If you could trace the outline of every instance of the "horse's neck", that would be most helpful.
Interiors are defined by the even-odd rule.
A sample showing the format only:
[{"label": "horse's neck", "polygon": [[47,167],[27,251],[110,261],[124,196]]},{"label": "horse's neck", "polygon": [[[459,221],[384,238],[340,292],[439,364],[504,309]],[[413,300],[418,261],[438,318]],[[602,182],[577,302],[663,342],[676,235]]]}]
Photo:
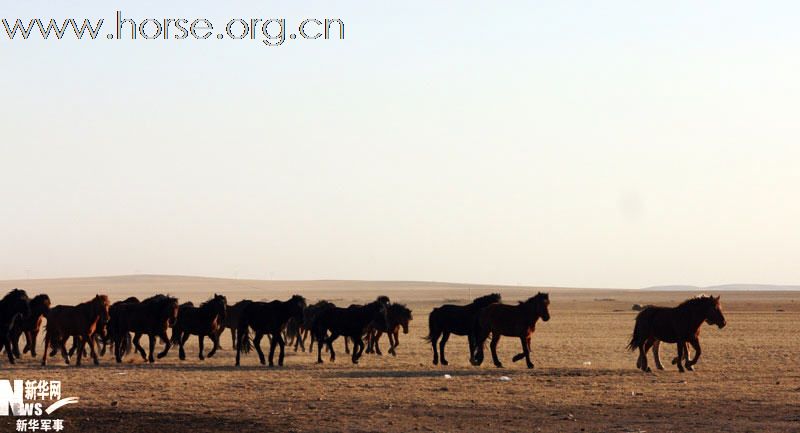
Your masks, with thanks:
[{"label": "horse's neck", "polygon": [[518,306],[526,313],[525,315],[528,319],[531,325],[536,323],[535,322],[539,319],[539,315],[537,314],[536,307],[536,303],[530,302],[532,303],[524,303]]},{"label": "horse's neck", "polygon": [[704,315],[700,309],[691,305],[686,305],[677,308],[681,310],[681,314],[688,319],[690,327],[692,331],[696,331],[702,324],[705,319]]}]

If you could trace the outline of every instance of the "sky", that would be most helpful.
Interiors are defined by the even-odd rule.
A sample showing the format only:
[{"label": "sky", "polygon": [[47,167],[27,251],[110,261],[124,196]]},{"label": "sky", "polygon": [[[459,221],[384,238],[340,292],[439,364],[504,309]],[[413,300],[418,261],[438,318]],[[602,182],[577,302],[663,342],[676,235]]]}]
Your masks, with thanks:
[{"label": "sky", "polygon": [[373,279],[632,288],[663,284],[800,283],[800,53],[800,3],[785,1],[634,2],[630,1],[473,2],[233,1],[49,2],[36,0],[5,5],[2,19],[103,18],[113,28],[116,10],[133,19],[177,17],[210,19],[219,28],[232,18],[286,18],[288,28],[307,18],[340,18],[345,24],[345,40],[294,40],[272,48],[256,40],[46,40],[9,40],[0,28],[0,279],[131,274],[173,274],[266,279]]}]

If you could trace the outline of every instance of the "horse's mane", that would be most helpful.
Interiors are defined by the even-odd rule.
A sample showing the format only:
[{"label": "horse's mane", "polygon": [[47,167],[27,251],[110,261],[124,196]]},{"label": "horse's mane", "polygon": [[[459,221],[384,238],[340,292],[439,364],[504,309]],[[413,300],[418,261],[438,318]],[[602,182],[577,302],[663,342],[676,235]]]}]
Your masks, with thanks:
[{"label": "horse's mane", "polygon": [[491,294],[482,296],[474,299],[470,305],[479,307],[483,307],[491,304],[501,302],[501,295],[498,293],[493,293]]},{"label": "horse's mane", "polygon": [[173,302],[177,302],[177,298],[168,295],[162,294],[158,294],[153,296],[152,296],[141,301],[141,304],[148,304],[146,305],[155,304],[159,304]]},{"label": "horse's mane", "polygon": [[411,320],[412,315],[412,311],[404,304],[398,303],[394,303],[389,306],[389,310],[394,313],[403,318],[409,320]]},{"label": "horse's mane", "polygon": [[378,296],[374,302],[376,303],[389,304],[390,302],[390,300],[388,296],[382,295],[380,296]]},{"label": "horse's mane", "polygon": [[306,298],[300,295],[296,294],[290,298],[287,302],[299,302],[304,307],[304,309],[307,304]]},{"label": "horse's mane", "polygon": [[199,308],[202,308],[211,306],[214,301],[218,302],[225,298],[221,295],[215,295],[215,296],[205,301],[200,304]]},{"label": "horse's mane", "polygon": [[690,298],[679,304],[677,308],[695,305],[696,304],[703,304],[712,301],[712,302],[716,299],[711,295],[700,294],[694,297]]},{"label": "horse's mane", "polygon": [[46,294],[40,294],[35,296],[35,297],[31,299],[31,304],[37,305],[39,304],[50,303],[50,299],[48,295]]},{"label": "horse's mane", "polygon": [[536,296],[531,297],[524,301],[520,301],[519,304],[527,304],[534,303],[549,299],[549,294],[547,293],[540,292],[535,295]]},{"label": "horse's mane", "polygon": [[28,298],[27,294],[24,290],[16,288],[9,292],[4,296],[0,302],[4,302],[13,299],[21,298],[25,299]]}]

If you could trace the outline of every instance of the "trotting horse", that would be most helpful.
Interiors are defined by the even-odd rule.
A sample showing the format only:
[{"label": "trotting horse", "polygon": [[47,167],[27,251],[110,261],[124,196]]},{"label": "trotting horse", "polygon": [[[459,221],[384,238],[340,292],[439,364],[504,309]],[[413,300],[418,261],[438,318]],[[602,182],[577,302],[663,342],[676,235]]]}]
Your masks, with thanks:
[{"label": "trotting horse", "polygon": [[31,311],[29,306],[30,300],[24,290],[15,289],[6,294],[0,302],[0,347],[4,348],[7,354],[10,363],[15,364],[13,337],[13,330],[19,320],[29,315]]},{"label": "trotting horse", "polygon": [[77,339],[78,351],[76,365],[80,365],[82,357],[85,351],[83,342],[88,342],[91,356],[95,365],[100,364],[95,349],[94,333],[105,332],[99,328],[105,326],[109,319],[109,311],[110,303],[107,296],[98,294],[92,300],[73,306],[58,306],[51,308],[48,314],[44,344],[45,344],[42,365],[46,365],[50,345],[60,348],[65,361],[69,365],[69,356],[65,347],[66,341],[70,336]]},{"label": "trotting horse", "polygon": [[[288,301],[253,302],[245,308],[240,318],[237,333],[237,343],[236,366],[240,365],[240,352],[248,353],[254,344],[262,365],[266,364],[264,354],[260,346],[261,341],[264,335],[270,335],[269,366],[272,368],[276,344],[279,346],[278,366],[283,366],[285,350],[285,342],[281,334],[287,322],[291,319],[301,321],[306,302],[305,298],[299,295],[294,295]],[[249,336],[250,327],[254,330],[255,336],[251,343]]]},{"label": "trotting horse", "polygon": [[530,358],[530,347],[531,335],[535,330],[535,325],[539,318],[546,322],[550,319],[549,308],[550,301],[548,293],[540,293],[516,305],[493,304],[483,309],[479,315],[477,323],[475,352],[472,358],[473,365],[480,365],[483,360],[483,346],[490,333],[492,337],[490,347],[494,365],[499,368],[503,367],[497,356],[497,344],[502,336],[519,337],[522,348],[522,352],[516,355],[511,359],[515,362],[525,358],[528,369],[535,367]]},{"label": "trotting horse", "polygon": [[[158,354],[159,359],[166,354],[171,344],[167,331],[170,326],[174,325],[178,314],[178,302],[176,298],[161,294],[150,297],[140,302],[130,302],[118,304],[112,307],[111,318],[115,358],[118,363],[122,361],[122,356],[129,351],[131,342],[144,361],[154,362],[155,337],[161,338],[165,345],[164,350]],[[140,343],[141,335],[147,335],[149,342],[149,356]],[[134,334],[133,339],[129,340],[130,333]]]},{"label": "trotting horse", "polygon": [[[688,300],[673,308],[649,306],[637,314],[633,335],[627,349],[633,351],[639,349],[639,356],[637,360],[637,368],[647,372],[651,371],[647,364],[647,353],[656,340],[671,343],[676,343],[678,355],[675,362],[680,372],[684,372],[684,362],[686,369],[692,371],[702,352],[699,342],[699,335],[700,327],[704,321],[721,329],[726,326],[726,321],[722,311],[719,296],[699,296]],[[695,352],[694,359],[686,360],[687,343],[691,344]]]},{"label": "trotting horse", "polygon": [[30,300],[30,314],[24,316],[15,322],[12,332],[12,341],[15,358],[19,359],[21,355],[19,348],[19,339],[24,333],[26,342],[21,353],[26,353],[30,351],[32,357],[36,358],[36,348],[37,338],[40,331],[42,322],[49,311],[51,302],[49,296],[45,294],[39,294]]},{"label": "trotting horse", "polygon": [[379,345],[379,340],[383,333],[387,334],[389,341],[390,347],[388,351],[392,356],[396,356],[396,349],[399,345],[399,331],[402,326],[404,335],[409,333],[409,322],[413,319],[412,312],[405,304],[393,303],[387,308],[386,321],[380,320],[374,321],[368,330],[367,335],[368,340],[366,353],[375,353],[378,355],[382,355]]},{"label": "trotting horse", "polygon": [[[445,357],[445,346],[451,333],[468,337],[470,355],[474,350],[474,325],[478,314],[481,310],[489,305],[500,302],[501,294],[494,293],[476,298],[469,305],[461,306],[446,304],[433,309],[429,316],[429,334],[425,339],[430,342],[433,350],[433,364],[437,365],[441,357],[441,364],[445,366],[449,363]],[[437,341],[439,348],[437,353]]]},{"label": "trotting horse", "polygon": [[[387,308],[390,302],[389,298],[385,296],[379,296],[375,301],[366,305],[353,305],[347,308],[335,307],[326,308],[319,312],[312,325],[312,331],[318,343],[318,363],[323,363],[321,355],[323,344],[329,349],[331,362],[335,361],[335,354],[332,343],[340,336],[348,337],[353,341],[352,361],[356,365],[365,347],[362,337],[369,324],[376,320],[385,320]],[[330,336],[327,335],[330,330]]]},{"label": "trotting horse", "polygon": [[[186,357],[184,346],[190,335],[198,335],[199,359],[204,361],[204,337],[209,337],[213,343],[213,347],[207,356],[212,358],[219,348],[219,336],[224,326],[224,322],[226,317],[227,301],[224,295],[215,294],[213,298],[202,303],[198,308],[187,302],[180,306],[177,319],[173,327],[171,343],[179,345],[179,358],[184,361]],[[167,355],[169,347],[159,354],[159,358]]]}]

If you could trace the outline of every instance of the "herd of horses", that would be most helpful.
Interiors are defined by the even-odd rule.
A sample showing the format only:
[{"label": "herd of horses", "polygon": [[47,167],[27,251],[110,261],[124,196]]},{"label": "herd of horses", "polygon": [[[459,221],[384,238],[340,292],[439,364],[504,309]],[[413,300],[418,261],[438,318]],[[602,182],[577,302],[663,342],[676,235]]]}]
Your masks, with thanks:
[{"label": "herd of horses", "polygon": [[[36,358],[36,344],[42,325],[46,320],[42,365],[46,365],[48,356],[55,356],[59,351],[67,365],[77,350],[76,365],[80,365],[87,348],[95,365],[110,347],[117,363],[132,352],[138,353],[143,360],[151,363],[166,356],[174,345],[178,345],[179,359],[186,360],[185,343],[193,335],[198,337],[199,360],[214,356],[220,346],[220,336],[225,329],[230,330],[233,347],[236,351],[235,365],[239,367],[241,355],[255,349],[261,364],[275,365],[275,350],[279,350],[277,364],[283,366],[286,345],[312,352],[317,342],[317,363],[323,363],[322,352],[327,351],[332,362],[336,357],[333,343],[340,337],[344,338],[346,352],[350,353],[352,363],[357,364],[363,353],[382,354],[379,343],[381,335],[388,334],[390,355],[396,355],[400,330],[407,335],[412,317],[411,309],[382,295],[364,305],[354,304],[342,308],[324,300],[309,305],[304,297],[296,294],[287,300],[266,302],[243,300],[229,306],[224,295],[216,294],[210,299],[196,306],[191,302],[180,304],[177,298],[161,294],[141,300],[134,297],[112,303],[106,295],[97,295],[89,301],[73,306],[52,306],[49,296],[42,293],[30,299],[24,290],[14,289],[0,300],[0,351],[4,349],[11,364],[28,352]],[[470,364],[480,367],[484,358],[484,348],[488,339],[494,366],[503,367],[497,355],[497,346],[502,336],[519,338],[522,351],[512,357],[513,363],[524,359],[528,368],[534,367],[531,357],[531,336],[539,319],[545,322],[550,319],[548,293],[540,293],[516,304],[504,304],[499,293],[477,297],[467,305],[443,305],[432,310],[428,317],[429,333],[425,338],[432,346],[434,364],[449,365],[444,352],[450,334],[467,337]],[[658,354],[659,342],[677,344],[678,355],[673,361],[680,372],[693,369],[701,354],[699,331],[703,322],[723,328],[726,324],[718,296],[696,296],[673,308],[648,306],[637,315],[628,350],[639,350],[636,367],[649,373],[647,354],[652,347],[656,368],[663,369]],[[265,356],[260,343],[265,335],[269,341],[269,357]],[[207,355],[203,347],[207,336],[213,346]],[[164,344],[163,350],[154,354],[157,338]],[[141,336],[148,336],[148,352],[142,345]],[[18,343],[24,334],[26,342],[21,352]],[[689,344],[696,354],[689,360]],[[67,349],[70,337],[73,345]]]}]

